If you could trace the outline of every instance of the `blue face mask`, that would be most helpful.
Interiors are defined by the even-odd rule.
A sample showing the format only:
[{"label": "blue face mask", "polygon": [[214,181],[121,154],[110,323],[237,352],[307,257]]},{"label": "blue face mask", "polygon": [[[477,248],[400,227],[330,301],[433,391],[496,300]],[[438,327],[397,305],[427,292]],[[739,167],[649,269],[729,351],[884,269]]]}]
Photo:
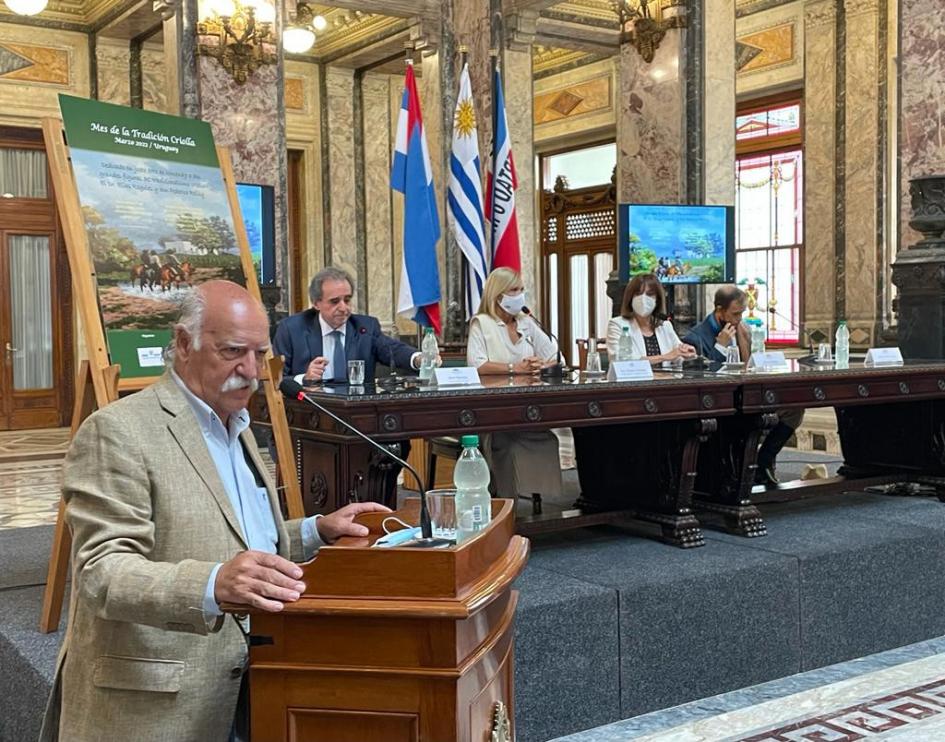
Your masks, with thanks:
[{"label": "blue face mask", "polygon": [[[421,537],[421,531],[420,527],[407,527],[399,530],[389,532],[374,543],[373,546],[382,548],[399,546]],[[395,521],[405,526],[408,525],[398,518],[392,516],[385,519],[381,526],[386,530],[388,521]]]}]

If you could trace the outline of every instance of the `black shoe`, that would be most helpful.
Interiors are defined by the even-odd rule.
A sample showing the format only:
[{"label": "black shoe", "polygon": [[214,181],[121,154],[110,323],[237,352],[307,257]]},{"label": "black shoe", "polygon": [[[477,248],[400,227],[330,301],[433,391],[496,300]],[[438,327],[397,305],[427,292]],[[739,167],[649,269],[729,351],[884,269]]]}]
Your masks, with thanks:
[{"label": "black shoe", "polygon": [[762,484],[767,488],[779,486],[780,482],[776,475],[773,465],[763,465],[759,464],[756,470],[754,480],[755,484]]}]

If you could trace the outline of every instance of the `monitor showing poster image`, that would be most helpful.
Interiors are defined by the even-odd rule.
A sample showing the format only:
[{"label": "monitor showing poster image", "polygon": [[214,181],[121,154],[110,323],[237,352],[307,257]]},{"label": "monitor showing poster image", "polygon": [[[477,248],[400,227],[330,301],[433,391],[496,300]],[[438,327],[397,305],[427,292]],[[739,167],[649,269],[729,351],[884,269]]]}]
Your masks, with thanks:
[{"label": "monitor showing poster image", "polygon": [[734,283],[735,263],[734,207],[711,205],[673,205],[621,204],[618,208],[618,233],[619,273],[622,281],[628,281],[632,276],[643,273],[654,273],[662,283]]},{"label": "monitor showing poster image", "polygon": [[237,183],[236,189],[247,238],[259,284],[271,284],[275,282],[275,227],[274,188],[270,186],[242,183]]}]

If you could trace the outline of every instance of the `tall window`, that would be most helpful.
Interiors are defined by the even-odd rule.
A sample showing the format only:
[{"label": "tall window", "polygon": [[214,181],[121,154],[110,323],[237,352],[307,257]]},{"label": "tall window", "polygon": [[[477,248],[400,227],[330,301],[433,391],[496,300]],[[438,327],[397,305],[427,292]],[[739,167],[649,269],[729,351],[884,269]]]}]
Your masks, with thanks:
[{"label": "tall window", "polygon": [[736,121],[736,280],[744,288],[753,288],[758,303],[753,313],[764,320],[770,343],[793,344],[799,342],[801,315],[803,244],[803,130],[800,93],[753,103],[741,106]]},{"label": "tall window", "polygon": [[615,190],[611,180],[616,164],[616,144],[608,143],[542,155],[540,159],[542,273],[546,313],[551,332],[559,338],[559,345],[568,362],[577,363],[576,340],[603,336],[612,313],[610,300],[606,293],[606,280],[615,266],[616,245]]}]

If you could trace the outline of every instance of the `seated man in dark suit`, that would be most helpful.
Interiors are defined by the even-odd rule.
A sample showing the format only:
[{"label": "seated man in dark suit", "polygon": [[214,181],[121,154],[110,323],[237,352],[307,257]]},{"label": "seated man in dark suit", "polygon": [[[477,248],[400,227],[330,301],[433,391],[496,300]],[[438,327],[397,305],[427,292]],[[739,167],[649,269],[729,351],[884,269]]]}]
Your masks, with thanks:
[{"label": "seated man in dark suit", "polygon": [[[742,361],[747,361],[750,354],[750,336],[747,328],[741,320],[746,304],[746,293],[733,285],[719,287],[715,295],[713,311],[704,321],[692,328],[682,341],[695,347],[700,354],[714,361],[725,362],[725,347],[737,343]],[[777,410],[779,422],[766,436],[758,451],[755,483],[775,486],[780,483],[775,472],[775,463],[778,454],[802,422],[804,410]]]},{"label": "seated man in dark suit", "polygon": [[347,360],[365,360],[365,383],[373,382],[377,362],[393,367],[416,370],[420,364],[420,353],[404,343],[384,335],[377,318],[352,313],[353,281],[348,273],[338,268],[326,267],[313,276],[309,289],[312,308],[286,318],[279,323],[274,340],[274,353],[284,357],[283,375],[320,381],[336,380],[340,382],[347,379]]}]

